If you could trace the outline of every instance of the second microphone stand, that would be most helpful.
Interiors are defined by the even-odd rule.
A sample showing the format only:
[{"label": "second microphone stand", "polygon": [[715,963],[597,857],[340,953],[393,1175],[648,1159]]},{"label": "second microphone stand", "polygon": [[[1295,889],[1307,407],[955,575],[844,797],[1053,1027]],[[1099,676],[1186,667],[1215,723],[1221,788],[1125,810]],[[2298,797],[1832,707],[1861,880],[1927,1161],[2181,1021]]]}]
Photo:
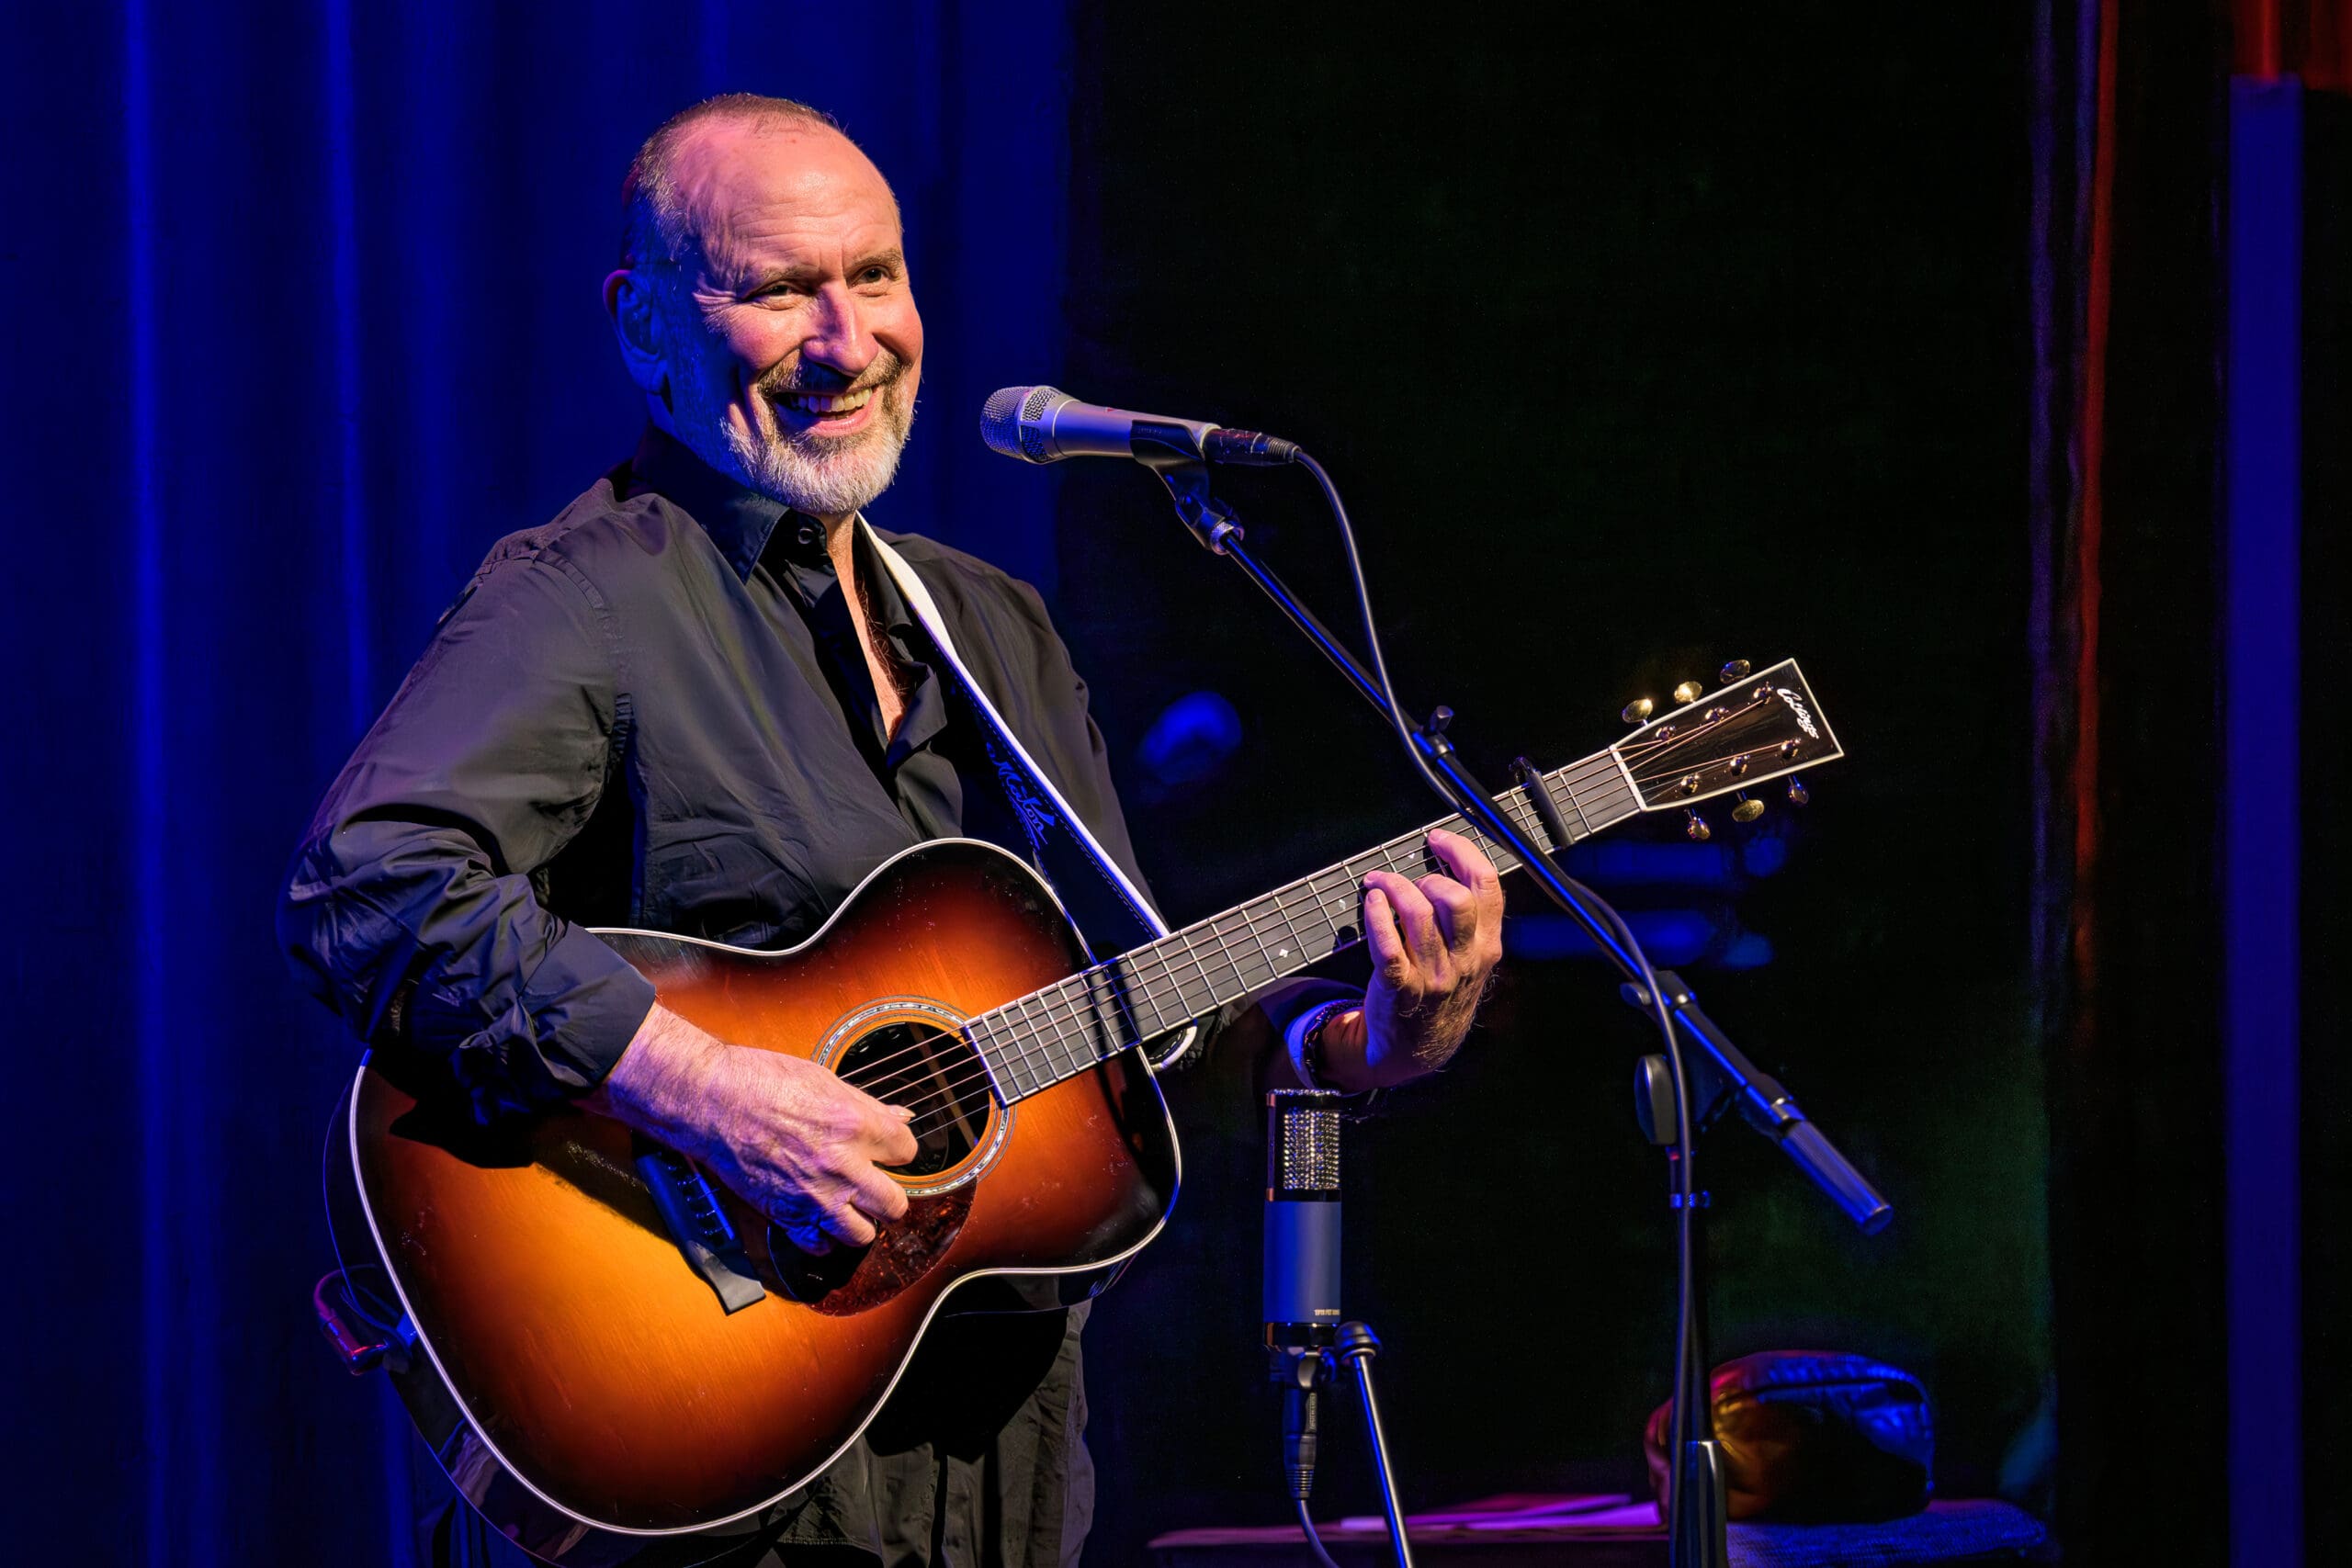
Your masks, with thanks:
[{"label": "second microphone stand", "polygon": [[[1700,1218],[1709,1196],[1696,1185],[1694,1150],[1704,1111],[1737,1094],[1744,1115],[1771,1135],[1868,1232],[1883,1227],[1892,1209],[1797,1110],[1783,1089],[1756,1068],[1702,1013],[1678,977],[1671,986],[1581,897],[1583,890],[1497,806],[1491,794],[1464,766],[1445,733],[1452,711],[1441,707],[1408,735],[1432,785],[1484,835],[1513,855],[1555,905],[1573,919],[1665,1026],[1666,1076],[1676,1113],[1670,1158],[1679,1278],[1678,1336],[1667,1515],[1671,1568],[1728,1568],[1727,1490],[1713,1425],[1701,1275],[1703,1236]],[[1391,717],[1388,697],[1354,657],[1246,547],[1238,519],[1212,491],[1207,468],[1194,453],[1172,443],[1156,453],[1139,434],[1135,454],[1166,483],[1181,519],[1204,548],[1235,563],[1384,717]],[[1714,1095],[1696,1095],[1681,1044],[1697,1043]],[[1528,793],[1550,816],[1546,829],[1561,850],[1569,842],[1545,788]]]}]

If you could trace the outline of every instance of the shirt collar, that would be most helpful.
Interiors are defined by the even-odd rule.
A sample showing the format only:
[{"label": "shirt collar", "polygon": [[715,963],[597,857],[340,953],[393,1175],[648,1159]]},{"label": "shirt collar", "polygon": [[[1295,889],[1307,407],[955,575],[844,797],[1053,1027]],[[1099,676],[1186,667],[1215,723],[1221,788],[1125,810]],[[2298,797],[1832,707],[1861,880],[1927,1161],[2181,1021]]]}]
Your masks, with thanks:
[{"label": "shirt collar", "polygon": [[649,422],[631,463],[630,494],[655,491],[679,505],[704,528],[739,578],[747,580],[781,523],[800,532],[791,542],[822,554],[822,525],[712,468],[676,438]]}]

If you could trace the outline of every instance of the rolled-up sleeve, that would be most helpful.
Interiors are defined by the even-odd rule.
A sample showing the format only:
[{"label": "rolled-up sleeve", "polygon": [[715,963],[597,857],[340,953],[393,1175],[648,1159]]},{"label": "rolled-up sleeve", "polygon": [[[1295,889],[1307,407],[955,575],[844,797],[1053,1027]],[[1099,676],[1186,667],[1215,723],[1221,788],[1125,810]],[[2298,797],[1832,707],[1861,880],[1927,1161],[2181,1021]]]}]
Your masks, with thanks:
[{"label": "rolled-up sleeve", "polygon": [[295,856],[277,913],[278,938],[299,979],[367,1042],[415,1052],[442,1065],[481,1120],[537,1110],[595,1088],[626,1048],[655,998],[652,985],[597,938],[542,908],[530,880],[579,830],[601,797],[629,723],[616,630],[595,587],[560,554],[532,548],[492,559],[437,629],[430,647],[330,790]]}]

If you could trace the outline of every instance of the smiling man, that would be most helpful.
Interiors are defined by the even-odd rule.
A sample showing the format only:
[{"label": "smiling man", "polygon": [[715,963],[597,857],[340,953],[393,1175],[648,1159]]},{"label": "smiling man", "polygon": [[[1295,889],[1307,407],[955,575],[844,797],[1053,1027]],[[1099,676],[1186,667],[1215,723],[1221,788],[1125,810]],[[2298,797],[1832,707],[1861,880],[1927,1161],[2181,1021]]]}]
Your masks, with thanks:
[{"label": "smiling man", "polygon": [[[877,169],[821,113],[788,101],[731,95],[687,109],[645,142],[624,185],[624,252],[604,297],[650,423],[636,453],[548,524],[498,544],[329,794],[296,857],[278,924],[298,974],[368,1041],[487,1125],[573,1101],[656,1136],[730,1185],[806,1252],[866,1245],[908,1209],[889,1168],[915,1157],[907,1115],[803,1058],[727,1043],[658,1005],[652,986],[586,928],[628,925],[763,947],[807,938],[876,865],[922,840],[960,835],[1030,850],[1008,784],[859,516],[888,484],[912,424],[924,347],[894,197]],[[720,1562],[1051,1564],[1076,1561],[1091,1508],[1078,1345],[1083,1311],[942,1319],[865,1436]],[[1500,894],[1494,869],[1468,841],[1441,833],[1431,845],[1451,875],[1367,877],[1363,921],[1374,975],[1362,998],[1292,986],[1260,1000],[1300,1074],[1351,1093],[1402,1082],[1440,1066],[1461,1043],[1499,951]],[[989,702],[1129,876],[1141,883],[1082,685],[1034,591],[978,560],[910,534],[891,534]],[[522,1561],[453,1504],[435,1536],[439,1562]]]}]

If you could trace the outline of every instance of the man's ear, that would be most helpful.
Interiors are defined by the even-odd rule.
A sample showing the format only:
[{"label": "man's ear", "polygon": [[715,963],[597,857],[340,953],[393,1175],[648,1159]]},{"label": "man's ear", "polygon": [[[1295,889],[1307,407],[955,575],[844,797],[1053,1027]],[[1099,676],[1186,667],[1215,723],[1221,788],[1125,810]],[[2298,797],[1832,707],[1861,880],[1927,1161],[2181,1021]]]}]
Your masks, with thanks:
[{"label": "man's ear", "polygon": [[623,361],[633,380],[650,396],[666,396],[663,332],[651,277],[634,269],[621,268],[608,275],[604,283],[604,302],[614,325]]}]

